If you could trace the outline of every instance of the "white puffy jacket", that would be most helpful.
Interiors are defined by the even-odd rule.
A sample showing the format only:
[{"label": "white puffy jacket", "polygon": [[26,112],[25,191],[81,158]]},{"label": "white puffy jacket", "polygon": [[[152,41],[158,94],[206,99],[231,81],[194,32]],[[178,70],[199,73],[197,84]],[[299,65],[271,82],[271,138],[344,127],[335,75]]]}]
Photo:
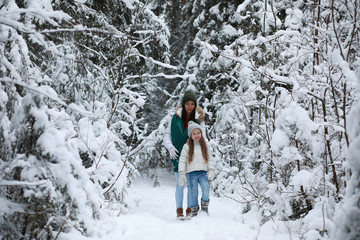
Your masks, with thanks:
[{"label": "white puffy jacket", "polygon": [[188,155],[189,147],[188,143],[184,144],[183,149],[182,149],[179,161],[179,167],[178,165],[179,172],[185,172],[187,173],[195,171],[214,171],[214,163],[212,157],[211,151],[210,150],[208,146],[209,161],[206,164],[202,155],[201,147],[199,142],[194,142],[194,153],[193,160],[189,165],[188,162]]}]

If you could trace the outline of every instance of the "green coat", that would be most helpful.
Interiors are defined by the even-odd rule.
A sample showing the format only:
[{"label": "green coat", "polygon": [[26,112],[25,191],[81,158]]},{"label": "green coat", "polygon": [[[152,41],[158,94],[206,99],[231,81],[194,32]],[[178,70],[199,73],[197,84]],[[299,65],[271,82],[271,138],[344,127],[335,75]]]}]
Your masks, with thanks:
[{"label": "green coat", "polygon": [[[177,159],[171,159],[172,165],[173,163],[173,168],[174,172],[178,172],[178,168],[179,160],[183,146],[187,141],[189,137],[188,136],[187,130],[185,130],[185,127],[181,118],[176,114],[174,114],[172,118],[171,125],[171,139],[174,146],[178,151],[178,155]],[[195,120],[195,122],[199,124],[199,120]]]}]

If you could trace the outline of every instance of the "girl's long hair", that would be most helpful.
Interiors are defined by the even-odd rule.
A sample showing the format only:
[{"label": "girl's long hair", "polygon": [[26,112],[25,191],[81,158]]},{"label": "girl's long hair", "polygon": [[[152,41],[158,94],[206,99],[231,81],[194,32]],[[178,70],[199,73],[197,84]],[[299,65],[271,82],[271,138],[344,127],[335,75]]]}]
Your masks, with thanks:
[{"label": "girl's long hair", "polygon": [[[201,138],[199,141],[201,148],[203,158],[206,164],[208,163],[209,158],[207,145],[204,139],[203,134]],[[188,156],[188,164],[191,164],[193,160],[194,154],[194,140],[190,137],[187,143],[189,145]],[[202,132],[200,128],[201,133],[202,135]]]}]

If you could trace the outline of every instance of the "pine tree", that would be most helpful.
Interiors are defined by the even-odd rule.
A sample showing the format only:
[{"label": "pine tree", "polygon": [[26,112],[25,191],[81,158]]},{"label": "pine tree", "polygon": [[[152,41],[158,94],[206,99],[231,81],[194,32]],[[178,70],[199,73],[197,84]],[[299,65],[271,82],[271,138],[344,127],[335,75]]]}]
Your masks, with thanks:
[{"label": "pine tree", "polygon": [[351,111],[348,118],[349,130],[350,143],[348,160],[345,164],[346,168],[348,169],[350,174],[348,175],[349,179],[346,189],[346,193],[342,202],[338,205],[336,210],[336,214],[334,218],[334,222],[336,227],[332,233],[332,239],[341,239],[352,240],[360,238],[360,232],[359,225],[360,221],[359,217],[360,209],[359,203],[360,195],[359,187],[360,189],[360,167],[358,159],[360,146],[359,137],[359,132],[360,106],[358,102],[352,106]]},{"label": "pine tree", "polygon": [[101,208],[113,208],[115,215],[124,212],[126,204],[126,189],[137,172],[131,161],[132,151],[142,140],[147,127],[141,112],[148,92],[144,91],[143,83],[152,75],[164,69],[171,68],[166,50],[168,33],[166,27],[160,19],[154,15],[148,7],[138,0],[130,3],[123,1],[89,1],[82,3],[75,1],[43,1],[39,2],[35,1],[5,1],[0,8],[1,19],[8,19],[12,21],[0,22],[2,41],[0,45],[1,54],[0,69],[1,82],[0,89],[1,138],[0,155],[1,182],[0,197],[3,206],[1,214],[1,235],[10,238],[32,238],[43,239],[56,238],[62,232],[76,229],[85,235],[92,235],[91,224],[101,216]]}]

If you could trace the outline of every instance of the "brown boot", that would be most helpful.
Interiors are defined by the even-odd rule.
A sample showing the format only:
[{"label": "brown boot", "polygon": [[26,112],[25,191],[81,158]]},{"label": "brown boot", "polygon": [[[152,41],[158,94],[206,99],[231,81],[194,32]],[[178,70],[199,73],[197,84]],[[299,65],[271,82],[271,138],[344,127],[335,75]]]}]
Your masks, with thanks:
[{"label": "brown boot", "polygon": [[177,219],[180,220],[184,220],[185,218],[183,214],[183,208],[177,208],[176,211],[177,215]]},{"label": "brown boot", "polygon": [[191,208],[188,207],[186,210],[186,217],[189,217],[191,213]]}]

